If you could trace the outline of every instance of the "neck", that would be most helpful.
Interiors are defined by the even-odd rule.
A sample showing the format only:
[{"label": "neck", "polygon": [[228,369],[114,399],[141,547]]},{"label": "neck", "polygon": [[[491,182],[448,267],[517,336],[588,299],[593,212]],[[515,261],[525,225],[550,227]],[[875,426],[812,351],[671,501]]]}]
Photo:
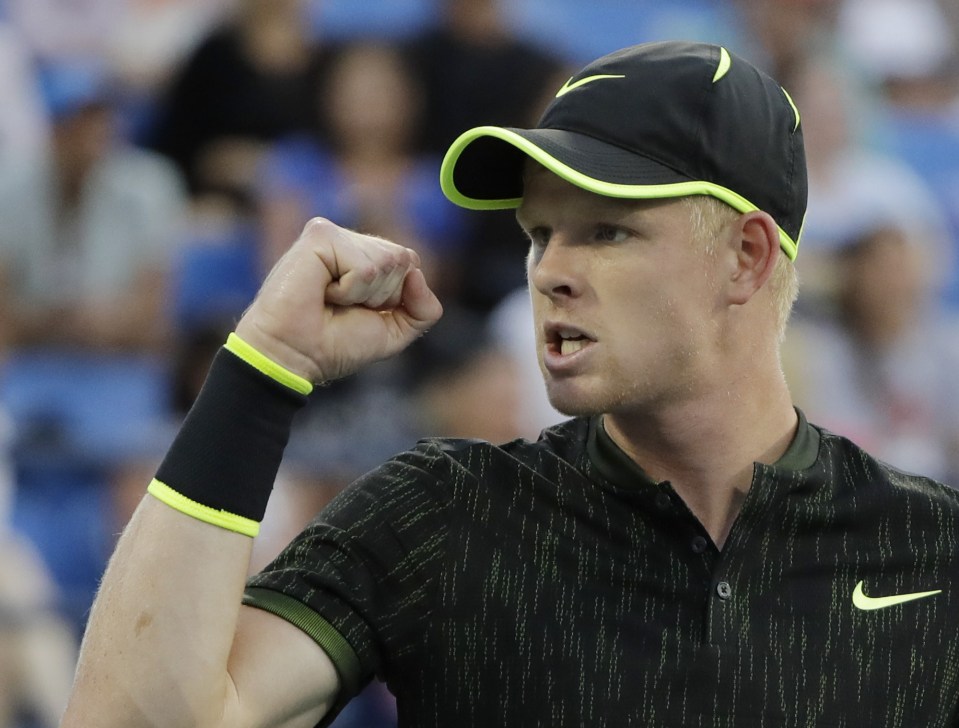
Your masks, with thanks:
[{"label": "neck", "polygon": [[611,439],[655,480],[669,481],[718,546],[722,547],[752,482],[753,462],[773,463],[786,451],[794,436],[798,420],[785,381],[779,367],[757,367],[751,371],[772,371],[765,382],[759,382],[751,375],[710,387],[707,393],[662,407],[652,412],[607,414],[603,423]]}]

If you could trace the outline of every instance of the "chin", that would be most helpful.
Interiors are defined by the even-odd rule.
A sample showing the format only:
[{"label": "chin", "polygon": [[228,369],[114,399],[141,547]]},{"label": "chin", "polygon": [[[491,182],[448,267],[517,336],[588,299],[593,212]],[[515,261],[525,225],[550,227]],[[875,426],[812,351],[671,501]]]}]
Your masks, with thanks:
[{"label": "chin", "polygon": [[606,410],[605,404],[601,399],[590,393],[582,392],[559,391],[560,388],[547,385],[547,396],[552,407],[562,414],[569,417],[588,417],[601,414]]}]

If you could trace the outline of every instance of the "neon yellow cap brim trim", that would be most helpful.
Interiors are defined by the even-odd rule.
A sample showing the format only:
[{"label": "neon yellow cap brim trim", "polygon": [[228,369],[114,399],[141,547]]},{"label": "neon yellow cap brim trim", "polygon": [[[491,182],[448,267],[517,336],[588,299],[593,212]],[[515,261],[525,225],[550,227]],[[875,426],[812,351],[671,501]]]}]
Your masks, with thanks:
[{"label": "neon yellow cap brim trim", "polygon": [[[603,196],[630,199],[654,199],[701,195],[709,195],[719,199],[742,213],[758,210],[757,206],[730,189],[707,181],[692,181],[666,184],[638,185],[612,183],[599,180],[575,170],[518,134],[508,129],[494,126],[481,126],[467,131],[459,136],[450,147],[443,160],[440,175],[440,183],[443,192],[452,203],[468,209],[481,210],[516,209],[521,203],[523,198],[487,199],[471,198],[461,193],[455,185],[453,172],[457,161],[467,146],[481,137],[492,137],[509,143],[561,178],[578,187]],[[781,248],[791,260],[795,260],[798,245],[780,226],[779,231]]]}]

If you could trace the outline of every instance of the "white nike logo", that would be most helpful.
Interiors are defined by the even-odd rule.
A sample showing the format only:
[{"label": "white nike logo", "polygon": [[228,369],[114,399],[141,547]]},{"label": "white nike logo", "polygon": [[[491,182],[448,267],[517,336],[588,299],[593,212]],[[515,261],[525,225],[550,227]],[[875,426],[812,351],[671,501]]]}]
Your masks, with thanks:
[{"label": "white nike logo", "polygon": [[562,86],[556,94],[556,99],[579,87],[598,80],[607,79],[626,78],[622,75],[601,74],[586,77],[574,82],[572,77]]},{"label": "white nike logo", "polygon": [[860,581],[856,586],[852,594],[852,600],[855,607],[861,610],[873,610],[886,608],[907,602],[932,596],[941,593],[942,589],[929,591],[892,595],[881,597],[870,597],[863,593],[863,581]]}]

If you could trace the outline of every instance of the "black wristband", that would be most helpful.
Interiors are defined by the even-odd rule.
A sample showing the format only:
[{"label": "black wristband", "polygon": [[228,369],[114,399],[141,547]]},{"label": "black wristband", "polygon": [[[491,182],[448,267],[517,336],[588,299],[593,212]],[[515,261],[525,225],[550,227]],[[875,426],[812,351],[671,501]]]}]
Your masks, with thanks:
[{"label": "black wristband", "polygon": [[202,514],[206,508],[258,523],[262,519],[290,432],[294,415],[307,402],[307,397],[270,377],[225,348],[216,354],[204,385],[160,467],[150,490],[166,488],[181,496],[187,507],[171,504],[203,520],[212,520]]}]

